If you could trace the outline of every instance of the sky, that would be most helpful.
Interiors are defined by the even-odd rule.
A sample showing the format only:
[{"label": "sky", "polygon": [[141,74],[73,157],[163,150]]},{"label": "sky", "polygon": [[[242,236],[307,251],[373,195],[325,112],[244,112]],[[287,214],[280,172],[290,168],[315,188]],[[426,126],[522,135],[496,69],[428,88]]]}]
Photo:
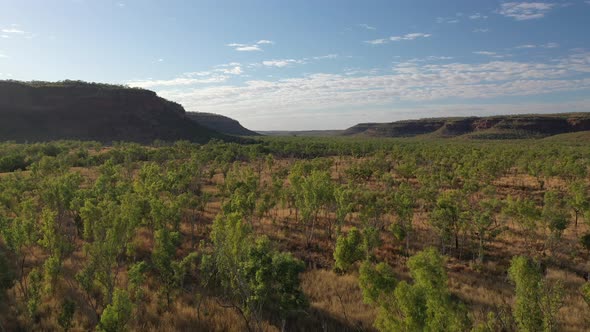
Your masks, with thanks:
[{"label": "sky", "polygon": [[499,114],[590,111],[590,0],[499,1],[495,0],[244,0],[0,0],[0,79],[57,81],[67,79],[120,84],[154,90],[162,97],[181,103],[187,111],[213,112],[235,118],[248,128],[256,130],[299,130],[342,129],[364,122],[391,122],[396,120],[446,116],[481,116]]}]

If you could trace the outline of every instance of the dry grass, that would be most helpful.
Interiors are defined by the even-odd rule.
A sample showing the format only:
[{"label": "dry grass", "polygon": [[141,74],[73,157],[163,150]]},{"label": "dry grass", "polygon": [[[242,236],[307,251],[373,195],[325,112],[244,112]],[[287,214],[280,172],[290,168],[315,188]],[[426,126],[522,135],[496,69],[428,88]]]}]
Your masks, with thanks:
[{"label": "dry grass", "polygon": [[[302,286],[311,303],[307,312],[288,321],[288,331],[324,330],[329,331],[372,331],[377,309],[363,303],[356,273],[341,275],[332,272],[334,239],[328,238],[326,220],[320,219],[312,246],[307,247],[302,229],[288,209],[277,209],[275,218],[256,219],[253,224],[255,233],[267,235],[282,250],[290,251],[305,262],[308,268],[302,276]],[[467,303],[475,320],[482,320],[486,313],[511,304],[513,299],[513,288],[505,275],[512,256],[530,252],[518,227],[508,222],[509,229],[488,245],[486,262],[481,266],[475,265],[473,252],[466,248],[461,254],[452,251],[447,263],[450,290]],[[149,281],[144,298],[136,308],[130,326],[132,330],[143,331],[244,331],[246,326],[236,310],[223,307],[217,299],[200,290],[197,274],[192,285],[194,291],[179,295],[168,309],[164,306],[155,286],[156,280]],[[560,314],[563,332],[589,330],[588,309],[576,291],[585,280],[579,276],[581,271],[589,271],[588,254],[580,250],[577,240],[579,235],[588,230],[587,226],[582,225],[576,230],[568,228],[555,252],[541,251],[533,252],[540,257],[553,256],[546,274],[550,280],[562,280],[568,295]],[[12,296],[0,306],[9,306],[8,314],[13,317],[0,317],[6,330],[16,330],[20,327],[28,327],[34,330],[60,330],[56,320],[61,299],[67,297],[78,303],[73,331],[91,330],[96,322],[91,311],[87,309],[80,293],[69,291],[67,286],[68,280],[72,282],[76,268],[84,258],[78,250],[65,265],[66,273],[58,297],[44,299],[39,321],[33,323],[27,318],[19,296]],[[520,174],[515,174],[495,180],[500,199],[509,195],[542,198],[542,193],[535,178]],[[382,246],[376,250],[376,259],[390,263],[400,279],[408,279],[408,272],[400,245],[387,230],[381,232]],[[412,253],[429,246],[438,246],[438,239],[428,224],[428,214],[416,209],[414,219],[415,231],[411,245]],[[196,242],[207,239],[211,223],[221,206],[219,198],[213,198],[197,223],[194,234]],[[149,259],[153,244],[153,238],[147,229],[139,229],[135,241],[137,259]],[[184,241],[178,252],[183,255],[194,249],[190,247],[190,225],[186,217],[181,227]],[[344,168],[356,161],[350,157],[334,162],[332,178],[338,179]],[[217,184],[223,181],[221,174],[216,174],[210,183],[205,184],[204,191],[217,194]],[[281,331],[280,322],[262,321],[261,328],[265,331]],[[564,188],[562,179],[549,179],[544,183],[547,188]],[[76,169],[86,178],[96,179],[96,169]],[[27,269],[39,264],[42,255],[40,251],[27,262]],[[295,160],[276,160],[275,167],[286,167]],[[358,217],[352,216],[344,229],[359,225]],[[394,216],[383,216],[387,224]],[[368,185],[374,189],[380,186],[373,182]],[[262,177],[268,179],[269,175],[266,169]],[[124,274],[121,274],[121,285],[125,283]]]}]

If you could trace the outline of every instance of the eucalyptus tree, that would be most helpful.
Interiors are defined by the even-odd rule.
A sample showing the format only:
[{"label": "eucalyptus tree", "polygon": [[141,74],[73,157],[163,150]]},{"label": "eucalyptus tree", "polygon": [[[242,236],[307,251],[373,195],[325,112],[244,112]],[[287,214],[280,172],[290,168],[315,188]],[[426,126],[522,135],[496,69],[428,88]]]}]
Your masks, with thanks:
[{"label": "eucalyptus tree", "polygon": [[26,264],[27,260],[32,254],[33,245],[35,246],[40,236],[37,221],[38,216],[37,207],[34,200],[30,197],[24,199],[19,203],[14,217],[9,217],[7,212],[0,208],[0,233],[6,249],[10,252],[14,262],[14,276],[17,282],[17,285],[23,297],[27,299],[28,295]]},{"label": "eucalyptus tree", "polygon": [[[357,192],[350,184],[348,185],[335,185],[334,188],[335,214],[336,234],[339,235],[342,227],[346,222],[347,217],[354,211]],[[330,238],[332,233],[332,224],[330,223],[329,230]]]},{"label": "eucalyptus tree", "polygon": [[558,193],[554,191],[547,191],[544,196],[543,208],[541,215],[546,228],[550,232],[546,237],[546,243],[551,250],[554,250],[560,241],[563,233],[570,221],[570,216],[566,209],[565,202],[560,198]]},{"label": "eucalyptus tree", "polygon": [[126,331],[126,327],[128,323],[132,318],[133,308],[134,306],[126,290],[117,288],[114,293],[113,301],[107,305],[100,319],[97,329],[98,331],[111,332],[119,332]]},{"label": "eucalyptus tree", "polygon": [[335,260],[334,268],[338,271],[347,272],[354,263],[363,259],[364,253],[362,248],[363,240],[362,233],[357,228],[353,227],[348,231],[347,235],[341,234],[338,237],[333,255]]},{"label": "eucalyptus tree", "polygon": [[192,214],[189,221],[191,226],[190,234],[191,242],[191,248],[194,248],[195,244],[195,226],[199,219],[204,216],[206,209],[207,205],[211,199],[211,195],[207,192],[200,192],[200,195],[189,195],[188,200],[189,198],[188,204]]},{"label": "eucalyptus tree", "polygon": [[300,286],[299,275],[304,269],[303,263],[296,259],[290,253],[281,253],[273,249],[270,242],[266,237],[254,238],[250,226],[244,222],[240,214],[236,213],[220,215],[214,221],[210,237],[213,247],[209,254],[202,256],[201,269],[205,277],[204,282],[207,286],[210,283],[218,288],[222,299],[228,306],[237,310],[244,320],[249,331],[253,324],[259,331],[262,312],[277,312],[278,316],[283,318],[306,307],[307,302]]},{"label": "eucalyptus tree", "polygon": [[577,181],[570,184],[568,192],[566,198],[567,204],[572,210],[574,214],[574,223],[576,230],[578,226],[578,221],[581,216],[583,217],[586,212],[590,210],[590,199],[588,185],[583,181]]},{"label": "eucalyptus tree", "polygon": [[178,290],[183,288],[184,278],[189,271],[194,269],[198,257],[197,253],[193,252],[181,259],[176,260],[176,248],[178,247],[180,239],[179,233],[170,231],[167,227],[163,227],[156,231],[154,248],[152,254],[152,262],[158,273],[162,293],[163,297],[166,301],[166,308],[169,308],[174,294]]},{"label": "eucalyptus tree", "polygon": [[369,190],[368,188],[363,189],[358,197],[358,201],[359,217],[363,223],[370,225],[375,228],[379,229],[383,229],[385,224],[383,217],[387,211],[387,198],[386,193],[378,191]]},{"label": "eucalyptus tree", "polygon": [[542,216],[542,211],[536,204],[534,200],[523,198],[515,198],[511,196],[507,196],[502,212],[502,213],[516,222],[524,233],[525,244],[530,248],[534,236],[538,227],[538,224]]},{"label": "eucalyptus tree", "polygon": [[76,279],[80,288],[84,292],[87,305],[94,310],[96,316],[100,317],[100,309],[111,303],[114,292],[120,282],[120,272],[124,262],[121,257],[129,252],[129,245],[135,235],[135,231],[140,223],[141,214],[140,207],[136,205],[132,194],[127,194],[119,203],[107,199],[96,202],[92,199],[88,199],[80,211],[84,224],[84,237],[86,241],[83,248],[86,259],[76,275]]},{"label": "eucalyptus tree", "polygon": [[463,304],[452,298],[447,285],[447,276],[444,266],[444,258],[435,250],[431,248],[418,253],[408,260],[408,266],[413,281],[412,285],[405,281],[397,282],[391,267],[383,263],[373,266],[370,262],[365,262],[360,269],[359,281],[365,302],[376,305],[379,307],[375,326],[381,331],[464,331],[470,324]]},{"label": "eucalyptus tree", "polygon": [[397,218],[390,227],[390,229],[398,240],[403,241],[405,240],[405,250],[406,254],[409,254],[410,246],[413,230],[413,222],[415,199],[413,190],[408,183],[402,183],[397,190],[392,192],[390,199],[390,207],[392,214]]},{"label": "eucalyptus tree", "polygon": [[462,193],[456,190],[442,192],[439,196],[433,210],[430,214],[430,222],[438,234],[441,242],[441,249],[443,253],[446,252],[447,243],[452,240],[454,244],[455,250],[459,250],[459,234],[466,227],[464,200]]},{"label": "eucalyptus tree", "polygon": [[543,277],[541,269],[539,264],[524,256],[517,256],[512,259],[508,272],[510,279],[515,285],[516,298],[513,310],[513,314],[520,331],[547,331],[545,332],[557,331],[559,327],[559,310],[563,305],[563,287],[560,282],[553,284],[546,281]]},{"label": "eucalyptus tree", "polygon": [[[477,241],[477,260],[479,264],[483,264],[487,245],[491,241],[508,228],[498,219],[497,214],[501,207],[501,201],[492,196],[494,193],[494,189],[488,187],[484,192],[485,198],[479,200],[471,211],[471,221],[470,225]],[[486,194],[485,191],[489,191]]]},{"label": "eucalyptus tree", "polygon": [[228,201],[223,203],[223,208],[227,213],[232,212],[236,212],[240,213],[252,223],[256,210],[256,204],[260,194],[259,182],[257,176],[250,167],[240,167],[238,163],[235,163],[229,173],[228,173],[224,182],[220,187],[223,197],[228,197]]},{"label": "eucalyptus tree", "polygon": [[304,178],[301,184],[301,190],[297,201],[300,206],[301,214],[301,220],[304,226],[306,235],[307,246],[311,245],[315,232],[315,228],[318,222],[318,217],[322,208],[326,209],[330,205],[334,198],[333,191],[333,185],[329,173],[325,171],[313,170],[308,176]]}]

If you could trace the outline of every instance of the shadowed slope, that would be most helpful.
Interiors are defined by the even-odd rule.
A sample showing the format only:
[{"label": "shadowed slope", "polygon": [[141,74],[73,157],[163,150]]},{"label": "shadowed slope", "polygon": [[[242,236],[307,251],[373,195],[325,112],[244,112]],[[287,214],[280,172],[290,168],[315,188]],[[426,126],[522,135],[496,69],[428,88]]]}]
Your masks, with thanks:
[{"label": "shadowed slope", "polygon": [[115,141],[130,141],[144,143],[149,143],[157,139],[165,141],[188,140],[194,142],[206,142],[213,138],[226,139],[224,135],[190,121],[181,105],[162,98],[152,91],[119,86],[71,81],[53,83],[37,82],[0,81],[0,140],[29,141],[46,141],[62,139],[94,140],[107,143]]},{"label": "shadowed slope", "polygon": [[389,123],[365,123],[356,125],[344,131],[343,135],[348,136],[397,137],[412,137],[419,136],[443,138],[452,137],[460,137],[482,139],[503,139],[538,138],[567,133],[586,131],[590,130],[590,113],[565,113],[559,114],[538,115],[534,114],[528,115],[514,115],[483,117],[439,118],[400,121]]}]

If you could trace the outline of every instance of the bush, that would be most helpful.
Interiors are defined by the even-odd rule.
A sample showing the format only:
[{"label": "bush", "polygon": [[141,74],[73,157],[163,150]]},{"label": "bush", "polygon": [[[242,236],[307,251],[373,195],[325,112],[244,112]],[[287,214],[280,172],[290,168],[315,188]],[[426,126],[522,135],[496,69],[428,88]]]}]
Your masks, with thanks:
[{"label": "bush", "polygon": [[353,264],[363,258],[363,239],[359,230],[353,227],[346,236],[343,234],[338,237],[334,253],[335,265],[336,270],[344,272],[348,271]]},{"label": "bush", "polygon": [[127,291],[120,289],[116,289],[114,293],[112,303],[107,306],[102,313],[98,328],[99,331],[110,332],[126,331],[126,326],[131,317],[133,305]]},{"label": "bush", "polygon": [[25,170],[29,165],[24,155],[15,153],[0,158],[0,172],[13,172],[17,170]]}]

